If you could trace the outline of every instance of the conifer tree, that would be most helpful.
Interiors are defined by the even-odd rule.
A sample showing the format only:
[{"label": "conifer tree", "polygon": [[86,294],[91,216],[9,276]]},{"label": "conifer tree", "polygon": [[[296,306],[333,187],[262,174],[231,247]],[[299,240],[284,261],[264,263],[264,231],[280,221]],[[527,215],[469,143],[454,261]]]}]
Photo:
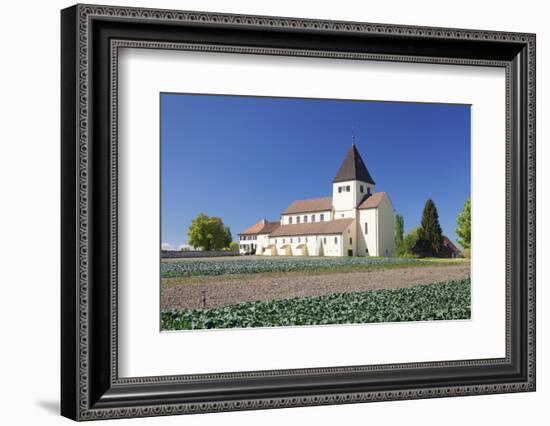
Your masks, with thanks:
[{"label": "conifer tree", "polygon": [[395,246],[396,250],[399,250],[403,243],[404,233],[404,219],[402,215],[398,214],[396,214],[395,219]]},{"label": "conifer tree", "polygon": [[442,247],[443,241],[442,230],[439,221],[437,209],[433,200],[428,199],[425,204],[422,216],[421,225],[418,231],[418,237],[417,250],[419,255],[424,256],[438,256]]}]

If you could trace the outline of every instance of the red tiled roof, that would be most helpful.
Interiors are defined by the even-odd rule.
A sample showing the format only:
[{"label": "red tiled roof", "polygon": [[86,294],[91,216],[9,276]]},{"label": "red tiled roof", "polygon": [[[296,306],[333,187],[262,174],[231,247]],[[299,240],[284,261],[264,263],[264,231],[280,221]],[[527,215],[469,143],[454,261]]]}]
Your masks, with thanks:
[{"label": "red tiled roof", "polygon": [[454,244],[447,236],[443,235],[443,245],[453,252],[455,253],[459,253],[460,251]]},{"label": "red tiled roof", "polygon": [[270,237],[287,236],[315,235],[330,234],[340,234],[344,232],[355,219],[351,218],[339,219],[331,221],[314,222],[308,223],[285,225],[281,225],[270,234]]},{"label": "red tiled roof", "polygon": [[239,235],[250,235],[265,234],[269,234],[279,226],[280,226],[280,222],[270,222],[264,219],[260,221],[238,234]]},{"label": "red tiled roof", "polygon": [[386,196],[386,192],[376,192],[369,196],[365,199],[359,204],[358,209],[364,209],[375,208],[379,206],[379,205]]},{"label": "red tiled roof", "polygon": [[280,226],[280,222],[276,221],[272,222],[267,222],[258,234],[269,234],[271,233]]},{"label": "red tiled roof", "polygon": [[295,201],[289,206],[284,210],[282,214],[289,214],[302,213],[324,211],[328,211],[332,209],[332,197],[322,197],[324,198],[319,198],[299,200]]}]

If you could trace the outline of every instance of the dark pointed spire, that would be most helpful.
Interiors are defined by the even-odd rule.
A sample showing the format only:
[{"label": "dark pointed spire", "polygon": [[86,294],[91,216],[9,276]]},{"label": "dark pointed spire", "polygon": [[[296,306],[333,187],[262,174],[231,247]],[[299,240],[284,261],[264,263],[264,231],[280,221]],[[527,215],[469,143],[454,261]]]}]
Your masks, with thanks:
[{"label": "dark pointed spire", "polygon": [[333,183],[347,181],[357,180],[371,184],[375,184],[362,159],[353,141],[351,148],[347,152],[343,162],[338,172],[333,180]]}]

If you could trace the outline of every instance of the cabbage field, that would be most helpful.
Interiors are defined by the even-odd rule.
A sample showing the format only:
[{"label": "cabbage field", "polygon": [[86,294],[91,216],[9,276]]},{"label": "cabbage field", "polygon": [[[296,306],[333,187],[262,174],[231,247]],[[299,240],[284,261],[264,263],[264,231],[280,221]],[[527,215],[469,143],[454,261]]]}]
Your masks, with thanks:
[{"label": "cabbage field", "polygon": [[210,309],[195,309],[179,311],[162,311],[162,330],[177,330],[266,327],[389,322],[470,319],[470,279],[444,282],[390,290],[385,289],[362,292],[340,293],[322,296],[295,298],[269,301],[247,302]]},{"label": "cabbage field", "polygon": [[391,266],[421,264],[427,263],[425,260],[389,257],[342,257],[328,258],[324,257],[316,258],[240,258],[228,260],[189,260],[169,263],[165,262],[161,263],[161,274],[162,278],[198,276],[216,276],[230,274],[279,272],[310,271],[325,271],[347,269],[356,269]]}]

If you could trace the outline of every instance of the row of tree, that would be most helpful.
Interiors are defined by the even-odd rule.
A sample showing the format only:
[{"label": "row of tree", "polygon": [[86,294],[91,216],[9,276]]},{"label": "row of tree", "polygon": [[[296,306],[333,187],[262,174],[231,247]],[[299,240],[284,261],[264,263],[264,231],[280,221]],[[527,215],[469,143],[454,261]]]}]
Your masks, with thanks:
[{"label": "row of tree", "polygon": [[[420,226],[412,229],[407,235],[404,235],[404,219],[402,215],[397,214],[395,222],[395,241],[396,253],[398,256],[411,257],[439,257],[444,249],[442,229],[439,222],[439,218],[436,206],[432,199],[428,199],[425,204],[422,214]],[[457,218],[457,226],[455,230],[458,236],[458,243],[466,250],[470,251],[471,224],[470,199],[468,198]]]}]

